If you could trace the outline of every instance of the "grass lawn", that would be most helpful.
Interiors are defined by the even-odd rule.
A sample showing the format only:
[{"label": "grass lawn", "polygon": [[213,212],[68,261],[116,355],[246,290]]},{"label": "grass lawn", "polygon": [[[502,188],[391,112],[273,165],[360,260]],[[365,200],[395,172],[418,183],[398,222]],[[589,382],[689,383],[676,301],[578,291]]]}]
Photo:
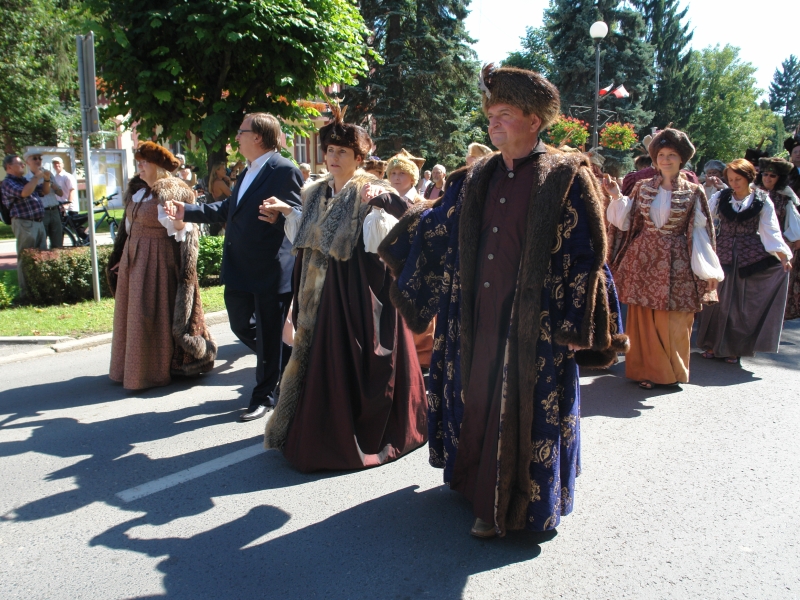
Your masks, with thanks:
[{"label": "grass lawn", "polygon": [[[37,335],[83,337],[94,334],[105,333],[112,331],[114,304],[113,298],[103,298],[99,304],[89,300],[78,304],[43,307],[24,306],[0,310],[0,336],[26,336]],[[215,312],[224,309],[223,286],[200,289],[204,309],[206,313]],[[12,272],[16,281],[16,271],[0,272],[6,277]]]},{"label": "grass lawn", "polygon": [[[14,239],[13,232],[11,226],[5,224],[0,221],[0,240],[5,239]],[[121,223],[124,213],[124,209],[110,209],[109,213],[116,219],[118,224]],[[97,228],[97,232],[109,232],[108,222],[105,222]],[[95,214],[95,222],[99,220],[100,216],[101,215]]]}]

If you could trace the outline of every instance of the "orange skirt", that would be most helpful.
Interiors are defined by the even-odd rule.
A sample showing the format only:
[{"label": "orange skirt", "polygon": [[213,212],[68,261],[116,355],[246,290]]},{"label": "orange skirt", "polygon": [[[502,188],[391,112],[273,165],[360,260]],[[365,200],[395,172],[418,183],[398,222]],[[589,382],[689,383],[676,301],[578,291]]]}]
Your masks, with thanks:
[{"label": "orange skirt", "polygon": [[687,383],[689,379],[689,364],[691,345],[691,335],[694,316],[693,312],[655,310],[631,304],[627,308],[626,331],[630,341],[630,351],[625,355],[626,377],[637,381],[648,380],[658,384]]}]

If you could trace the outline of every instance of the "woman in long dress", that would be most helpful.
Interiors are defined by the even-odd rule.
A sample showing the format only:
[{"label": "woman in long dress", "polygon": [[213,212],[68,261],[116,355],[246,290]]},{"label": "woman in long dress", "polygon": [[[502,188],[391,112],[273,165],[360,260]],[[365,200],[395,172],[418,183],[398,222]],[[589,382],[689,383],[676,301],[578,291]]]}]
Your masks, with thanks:
[{"label": "woman in long dress", "polygon": [[795,166],[783,159],[775,157],[768,157],[759,159],[759,173],[754,184],[767,191],[774,205],[777,219],[785,241],[794,254],[789,280],[786,308],[784,315],[784,320],[790,320],[800,317],[800,251],[800,217],[800,200],[788,184],[788,178]]},{"label": "woman in long dress", "polygon": [[695,313],[700,311],[703,305],[715,302],[717,282],[724,278],[715,250],[713,223],[703,188],[687,180],[680,170],[694,155],[694,147],[683,132],[668,128],[657,133],[647,148],[658,172],[654,178],[637,182],[630,196],[623,196],[617,183],[607,176],[602,185],[612,198],[607,210],[608,221],[624,233],[624,240],[611,265],[620,300],[628,305],[626,328],[631,347],[625,358],[626,376],[638,382],[643,389],[651,389],[657,384],[668,385],[688,382],[691,332]]},{"label": "woman in long dress", "polygon": [[275,198],[264,200],[261,219],[274,222],[279,212],[286,216],[285,230],[296,254],[292,321],[295,325],[292,355],[281,380],[278,403],[265,429],[265,447],[281,449],[289,462],[300,471],[360,469],[390,462],[427,442],[427,403],[424,384],[411,333],[389,300],[391,275],[377,255],[377,246],[395,222],[410,206],[408,199],[382,189],[380,180],[360,169],[373,143],[363,128],[344,123],[337,107],[333,107],[334,120],[319,131],[329,175],[304,187],[302,212]]},{"label": "woman in long dress", "polygon": [[730,363],[738,363],[741,356],[754,356],[756,352],[778,352],[787,295],[792,253],[783,238],[773,203],[765,191],[751,185],[756,177],[755,167],[746,159],[736,159],[726,166],[725,175],[730,186],[712,196],[709,203],[711,211],[719,218],[719,234],[717,240],[717,253],[725,272],[725,279],[719,289],[719,304],[703,309],[698,330],[697,345],[705,350],[703,358],[721,357]]},{"label": "woman in long dress", "polygon": [[189,222],[170,221],[163,209],[164,202],[170,200],[194,203],[194,193],[184,182],[170,174],[181,164],[168,150],[152,142],[143,142],[135,153],[139,175],[131,183],[131,193],[125,206],[125,217],[109,261],[109,279],[115,299],[110,378],[131,390],[167,385],[173,375],[195,375],[212,370],[217,348],[205,325],[196,272],[198,233]]}]

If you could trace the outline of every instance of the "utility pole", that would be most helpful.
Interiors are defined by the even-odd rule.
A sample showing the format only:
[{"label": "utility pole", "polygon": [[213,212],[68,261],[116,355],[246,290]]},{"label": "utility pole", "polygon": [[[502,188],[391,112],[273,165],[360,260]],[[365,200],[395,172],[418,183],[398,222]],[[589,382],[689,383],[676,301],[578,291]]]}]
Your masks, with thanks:
[{"label": "utility pole", "polygon": [[80,35],[76,36],[81,105],[83,153],[86,191],[88,207],[88,220],[87,225],[89,230],[92,271],[92,284],[94,300],[100,302],[100,290],[94,215],[94,200],[90,148],[90,135],[99,131],[99,117],[97,103],[94,44],[94,38],[93,31],[84,36]]}]

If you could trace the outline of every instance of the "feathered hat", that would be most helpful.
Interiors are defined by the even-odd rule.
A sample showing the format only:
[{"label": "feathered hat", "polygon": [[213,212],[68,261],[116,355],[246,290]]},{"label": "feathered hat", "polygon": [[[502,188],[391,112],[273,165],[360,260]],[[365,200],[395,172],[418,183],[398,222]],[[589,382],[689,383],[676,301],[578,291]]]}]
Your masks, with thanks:
[{"label": "feathered hat", "polygon": [[762,136],[761,142],[759,144],[756,148],[750,148],[746,149],[745,153],[744,158],[754,166],[758,166],[760,159],[768,156],[768,152],[762,150],[763,145],[766,138]]},{"label": "feathered hat", "polygon": [[145,141],[140,144],[135,151],[134,156],[136,160],[144,160],[161,168],[171,173],[178,169],[182,163],[166,148],[151,141]]},{"label": "feathered hat", "polygon": [[332,119],[319,130],[320,143],[323,153],[327,151],[328,146],[332,145],[350,148],[354,151],[355,155],[367,159],[370,155],[373,144],[369,135],[365,129],[353,124],[345,123],[343,119],[346,112],[346,106],[343,110],[336,102],[329,102]]},{"label": "feathered hat", "polygon": [[686,134],[678,130],[670,128],[666,128],[656,133],[653,137],[648,147],[648,152],[653,162],[653,166],[657,165],[657,156],[659,151],[663,148],[671,148],[677,152],[681,159],[681,166],[685,165],[695,154],[695,148]]},{"label": "feathered hat", "polygon": [[542,121],[541,130],[545,129],[558,118],[560,111],[560,96],[557,88],[538,72],[509,67],[496,68],[492,62],[482,68],[479,80],[479,85],[482,96],[482,106],[485,114],[491,106],[498,104],[508,104],[521,109],[526,114],[534,114],[540,117]]},{"label": "feathered hat", "polygon": [[400,170],[408,174],[412,179],[414,185],[418,184],[420,168],[426,159],[415,157],[404,149],[389,159],[386,170],[390,175],[392,170]]}]

